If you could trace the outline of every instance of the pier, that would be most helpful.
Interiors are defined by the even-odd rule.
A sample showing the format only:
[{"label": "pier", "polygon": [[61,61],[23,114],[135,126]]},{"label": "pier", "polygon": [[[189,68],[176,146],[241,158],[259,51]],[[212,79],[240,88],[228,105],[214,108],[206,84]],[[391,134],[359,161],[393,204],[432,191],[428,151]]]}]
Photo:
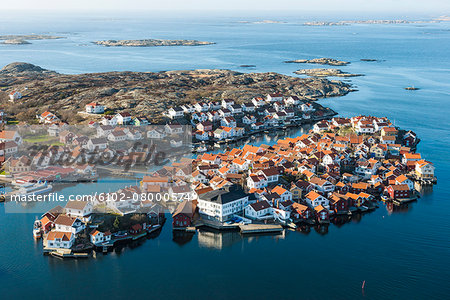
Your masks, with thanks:
[{"label": "pier", "polygon": [[280,233],[283,231],[283,227],[281,225],[277,225],[257,224],[247,224],[245,225],[239,225],[240,230],[241,234],[263,233]]}]

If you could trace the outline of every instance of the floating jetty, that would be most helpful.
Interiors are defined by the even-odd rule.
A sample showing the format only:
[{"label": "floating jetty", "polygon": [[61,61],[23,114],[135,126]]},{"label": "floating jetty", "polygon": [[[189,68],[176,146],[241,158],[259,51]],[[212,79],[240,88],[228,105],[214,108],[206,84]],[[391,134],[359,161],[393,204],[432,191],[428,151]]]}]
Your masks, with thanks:
[{"label": "floating jetty", "polygon": [[44,248],[44,253],[48,253],[49,254],[52,256],[60,258],[76,258],[74,259],[83,258],[87,258],[90,256],[89,253],[76,253],[74,252],[70,249],[56,249],[46,248],[45,250]]},{"label": "floating jetty", "polygon": [[283,231],[283,227],[281,225],[277,225],[257,224],[247,224],[245,225],[239,225],[240,231],[242,234],[263,233],[279,233]]}]

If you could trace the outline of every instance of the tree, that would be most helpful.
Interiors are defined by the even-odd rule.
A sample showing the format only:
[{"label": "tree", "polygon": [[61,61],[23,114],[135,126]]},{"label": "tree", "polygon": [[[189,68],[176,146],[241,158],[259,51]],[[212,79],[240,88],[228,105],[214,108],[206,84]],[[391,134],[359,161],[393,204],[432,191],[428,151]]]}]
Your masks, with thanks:
[{"label": "tree", "polygon": [[113,224],[113,225],[115,229],[119,229],[120,222],[117,216],[116,216],[115,220]]}]

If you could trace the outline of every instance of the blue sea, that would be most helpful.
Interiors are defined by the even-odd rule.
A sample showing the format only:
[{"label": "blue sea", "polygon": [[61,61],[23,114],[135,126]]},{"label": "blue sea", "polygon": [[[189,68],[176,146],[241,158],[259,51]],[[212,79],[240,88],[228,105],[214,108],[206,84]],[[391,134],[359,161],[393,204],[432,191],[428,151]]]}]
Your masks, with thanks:
[{"label": "blue sea", "polygon": [[[0,45],[0,65],[22,60],[58,72],[72,74],[111,71],[157,71],[211,68],[228,69],[244,72],[276,72],[294,76],[293,71],[302,68],[321,67],[316,65],[284,64],[285,60],[329,57],[352,62],[349,66],[339,67],[344,71],[366,75],[348,80],[357,90],[343,97],[323,99],[319,102],[346,117],[361,114],[387,116],[398,126],[415,131],[422,138],[417,151],[435,164],[438,183],[432,190],[425,190],[418,201],[400,209],[382,206],[378,210],[340,225],[286,232],[279,236],[242,237],[237,233],[200,232],[194,235],[173,234],[169,219],[159,236],[89,260],[62,260],[42,255],[41,243],[33,240],[31,230],[37,213],[7,214],[0,206],[0,294],[2,299],[32,298],[37,299],[63,297],[67,299],[116,298],[195,299],[345,299],[356,298],[379,299],[448,299],[450,294],[450,187],[449,183],[450,163],[448,146],[450,142],[450,23],[432,23],[389,25],[354,24],[349,26],[315,27],[302,26],[306,16],[278,15],[272,18],[286,23],[270,24],[256,24],[252,22],[271,17],[230,17],[204,14],[200,16],[164,16],[160,15],[112,16],[77,16],[31,15],[20,18],[2,14],[0,34],[43,34],[60,35],[66,39],[33,41],[31,45]],[[209,46],[129,48],[95,46],[91,41],[107,39],[141,39],[145,38],[190,39],[217,42]],[[134,182],[105,180],[94,187],[79,186],[68,189],[65,193],[115,189]],[[406,86],[419,87],[418,91],[405,91]],[[243,64],[257,65],[251,69],[239,68]],[[375,62],[359,61],[366,58],[379,60]],[[300,133],[301,129],[293,131],[292,136]]]}]

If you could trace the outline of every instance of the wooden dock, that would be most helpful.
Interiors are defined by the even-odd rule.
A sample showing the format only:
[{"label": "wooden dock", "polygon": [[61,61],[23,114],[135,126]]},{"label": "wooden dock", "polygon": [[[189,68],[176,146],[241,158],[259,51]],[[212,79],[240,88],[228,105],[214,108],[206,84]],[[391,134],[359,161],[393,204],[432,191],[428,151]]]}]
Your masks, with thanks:
[{"label": "wooden dock", "polygon": [[257,224],[256,224],[248,224],[244,225],[239,225],[240,231],[242,234],[263,233],[279,233],[283,231],[283,227],[280,225]]}]

